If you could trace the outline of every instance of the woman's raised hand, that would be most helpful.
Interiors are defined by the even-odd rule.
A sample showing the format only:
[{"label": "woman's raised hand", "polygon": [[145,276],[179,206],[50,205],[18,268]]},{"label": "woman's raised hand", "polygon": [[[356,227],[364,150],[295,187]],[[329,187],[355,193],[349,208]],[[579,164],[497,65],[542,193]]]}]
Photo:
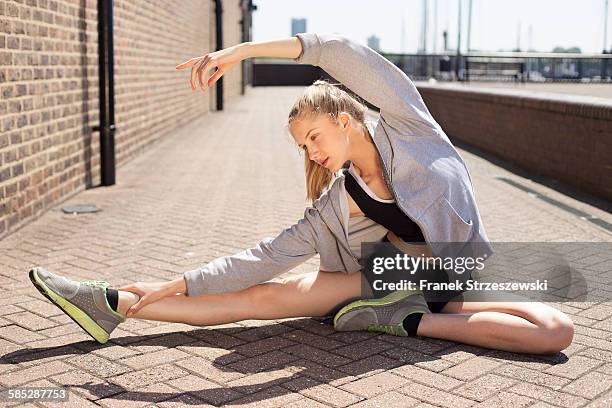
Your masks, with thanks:
[{"label": "woman's raised hand", "polygon": [[[190,83],[192,90],[196,90],[198,78],[200,83],[200,87],[203,91],[208,87],[212,87],[222,75],[247,57],[244,51],[245,42],[237,45],[218,51],[205,54],[201,56],[190,59],[176,66],[176,70],[181,70],[191,66],[191,74]],[[218,68],[207,81],[205,87],[205,79],[208,72],[214,67]]]}]

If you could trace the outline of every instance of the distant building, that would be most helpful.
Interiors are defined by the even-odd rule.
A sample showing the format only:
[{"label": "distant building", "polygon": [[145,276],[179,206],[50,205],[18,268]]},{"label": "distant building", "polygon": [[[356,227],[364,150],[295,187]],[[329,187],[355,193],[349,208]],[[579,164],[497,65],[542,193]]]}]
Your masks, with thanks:
[{"label": "distant building", "polygon": [[369,47],[377,51],[380,51],[380,40],[377,36],[373,35],[369,37],[368,36],[367,43],[368,47]]},{"label": "distant building", "polygon": [[307,32],[306,25],[306,19],[297,19],[293,18],[292,20],[291,18],[291,36],[293,36],[298,33],[303,33]]}]

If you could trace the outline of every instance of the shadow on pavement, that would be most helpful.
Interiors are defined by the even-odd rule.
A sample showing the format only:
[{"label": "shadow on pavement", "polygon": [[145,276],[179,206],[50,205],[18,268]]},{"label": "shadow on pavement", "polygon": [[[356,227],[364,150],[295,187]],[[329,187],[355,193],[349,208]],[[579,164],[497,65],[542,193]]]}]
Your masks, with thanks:
[{"label": "shadow on pavement", "polygon": [[[0,356],[0,366],[53,360],[72,355],[67,361],[90,360],[91,367],[85,368],[93,377],[84,377],[79,381],[66,381],[63,386],[79,389],[89,399],[112,398],[116,400],[158,402],[170,400],[186,405],[209,404],[218,405],[238,400],[242,403],[262,401],[298,392],[323,384],[339,385],[380,372],[404,365],[435,364],[451,353],[466,352],[509,362],[546,362],[554,365],[568,361],[566,354],[558,353],[549,356],[521,354],[492,350],[460,344],[449,341],[417,337],[407,338],[364,332],[335,332],[330,324],[331,318],[304,318],[250,328],[202,328],[151,335],[117,337],[102,345],[92,341],[83,341],[55,347],[44,347],[16,351]],[[92,352],[123,346],[130,348],[162,346],[167,349],[188,347],[191,355],[170,362],[183,371],[176,379],[183,378],[191,373],[203,377],[204,387],[184,385],[184,391],[168,392],[133,391],[157,383],[154,377],[149,384],[128,385],[132,376],[141,378],[143,368],[135,369],[106,360]],[[119,372],[95,366],[98,359],[123,368]],[[279,340],[278,347],[271,347],[262,343]],[[170,367],[165,363],[146,367],[144,371],[158,367]],[[197,364],[180,364],[193,359]],[[314,340],[319,340],[316,347],[311,346]],[[198,354],[199,348],[207,350]]]}]

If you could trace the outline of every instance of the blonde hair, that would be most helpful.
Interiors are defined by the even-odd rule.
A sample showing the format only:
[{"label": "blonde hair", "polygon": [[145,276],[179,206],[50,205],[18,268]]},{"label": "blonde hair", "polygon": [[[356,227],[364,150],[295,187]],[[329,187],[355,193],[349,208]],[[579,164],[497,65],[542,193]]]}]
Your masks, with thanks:
[{"label": "blonde hair", "polygon": [[[338,114],[345,111],[365,129],[365,116],[368,108],[355,96],[351,95],[336,84],[332,84],[324,80],[317,80],[312,85],[307,87],[302,95],[294,104],[289,114],[288,121],[288,127],[294,121],[306,118],[313,118],[321,114],[329,115],[331,120],[338,123]],[[307,153],[304,158],[307,194],[307,198],[313,202],[320,197],[323,192],[329,185],[333,178],[333,173],[328,169],[309,159]]]}]

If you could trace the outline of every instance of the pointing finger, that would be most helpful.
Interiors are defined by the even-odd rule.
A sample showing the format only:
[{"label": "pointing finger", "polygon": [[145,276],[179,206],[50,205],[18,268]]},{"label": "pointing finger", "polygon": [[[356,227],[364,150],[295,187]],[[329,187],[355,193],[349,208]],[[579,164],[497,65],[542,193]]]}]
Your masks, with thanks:
[{"label": "pointing finger", "polygon": [[198,62],[200,58],[201,57],[194,57],[196,58],[192,58],[180,64],[175,67],[177,70],[181,70],[188,67],[192,66]]}]

